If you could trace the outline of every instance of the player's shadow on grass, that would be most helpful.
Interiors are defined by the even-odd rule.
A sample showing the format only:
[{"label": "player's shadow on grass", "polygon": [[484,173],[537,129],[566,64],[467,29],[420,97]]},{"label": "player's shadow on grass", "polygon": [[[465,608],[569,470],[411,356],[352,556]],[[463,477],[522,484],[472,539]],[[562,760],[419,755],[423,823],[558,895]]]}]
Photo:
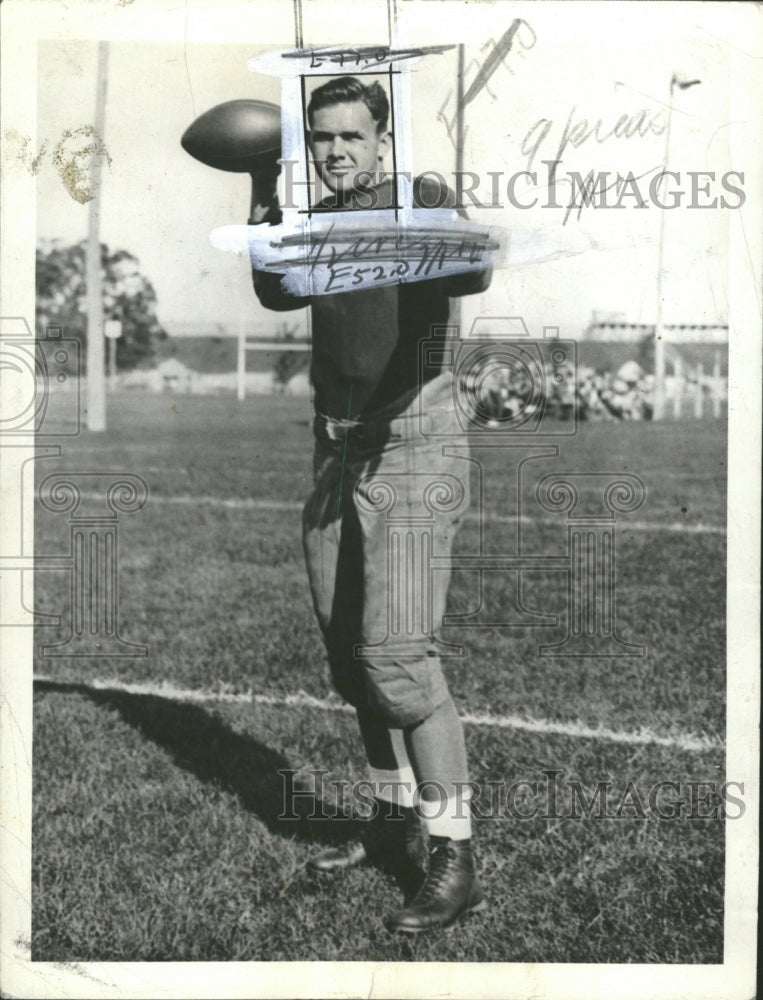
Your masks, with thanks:
[{"label": "player's shadow on grass", "polygon": [[[205,782],[236,794],[245,808],[254,814],[272,831],[281,835],[326,844],[338,844],[357,837],[362,829],[360,821],[337,811],[334,805],[317,797],[294,796],[292,802],[286,803],[284,778],[278,771],[297,769],[281,754],[250,736],[235,732],[202,707],[155,695],[130,693],[117,689],[94,689],[81,684],[49,681],[34,681],[36,691],[82,694],[99,705],[117,710],[125,721],[170,754],[177,765]],[[296,819],[282,819],[286,806]]]}]

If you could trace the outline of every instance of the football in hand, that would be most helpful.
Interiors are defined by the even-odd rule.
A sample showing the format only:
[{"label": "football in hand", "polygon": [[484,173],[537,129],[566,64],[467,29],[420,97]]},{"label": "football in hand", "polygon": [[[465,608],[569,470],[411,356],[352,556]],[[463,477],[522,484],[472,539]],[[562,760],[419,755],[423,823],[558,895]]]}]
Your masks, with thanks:
[{"label": "football in hand", "polygon": [[277,161],[281,153],[281,119],[279,107],[271,103],[255,99],[240,99],[219,104],[198,117],[182,135],[181,144],[184,150],[202,163],[221,170],[244,173],[279,172]]}]

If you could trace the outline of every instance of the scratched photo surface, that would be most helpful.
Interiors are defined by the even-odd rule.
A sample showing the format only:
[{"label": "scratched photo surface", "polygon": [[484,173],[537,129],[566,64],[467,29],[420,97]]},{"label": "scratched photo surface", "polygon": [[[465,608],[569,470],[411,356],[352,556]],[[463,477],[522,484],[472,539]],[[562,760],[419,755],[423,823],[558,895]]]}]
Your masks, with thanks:
[{"label": "scratched photo surface", "polygon": [[[726,558],[730,225],[755,182],[739,152],[750,133],[731,106],[732,45],[713,30],[718,10],[661,18],[662,5],[564,5],[406,3],[337,5],[278,5],[277,28],[245,18],[235,42],[62,38],[37,44],[37,134],[10,136],[36,181],[36,315],[8,332],[20,352],[30,337],[46,404],[36,410],[37,457],[16,470],[35,494],[33,603],[20,571],[17,603],[35,624],[31,962],[199,962],[580,963],[721,967],[724,957],[726,839],[750,812],[749,789],[726,765]],[[464,726],[474,850],[487,909],[416,937],[388,932],[384,920],[404,904],[405,886],[382,865],[367,864],[328,878],[307,867],[315,852],[351,842],[368,812],[367,763],[353,708],[335,689],[321,630],[321,593],[310,568],[312,531],[337,534],[351,481],[361,526],[374,525],[373,573],[384,615],[366,635],[340,623],[359,598],[350,585],[329,609],[356,662],[414,655],[394,650],[428,640]],[[276,196],[253,226],[250,172],[209,167],[183,150],[180,137],[209,108],[247,99],[279,106],[283,141]],[[352,457],[351,436],[397,392],[416,443],[379,470]],[[315,89],[350,77],[348,86],[380,84],[392,110],[382,125],[357,99],[307,115]],[[318,497],[330,452],[341,479]],[[87,330],[104,329],[102,351],[92,354]],[[95,314],[87,288],[102,286]],[[88,365],[104,370],[99,391]]]}]

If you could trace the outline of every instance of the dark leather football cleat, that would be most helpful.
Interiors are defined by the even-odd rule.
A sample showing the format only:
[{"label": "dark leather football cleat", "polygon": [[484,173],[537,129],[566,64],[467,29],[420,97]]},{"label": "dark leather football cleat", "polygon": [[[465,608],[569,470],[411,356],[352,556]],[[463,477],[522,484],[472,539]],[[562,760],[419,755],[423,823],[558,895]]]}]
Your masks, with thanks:
[{"label": "dark leather football cleat", "polygon": [[359,841],[349,841],[349,842],[328,848],[309,859],[307,866],[310,870],[323,874],[330,874],[362,865],[369,862],[369,855],[363,843]]},{"label": "dark leather football cleat", "polygon": [[382,807],[373,818],[364,824],[366,828],[360,839],[327,848],[311,858],[307,864],[309,870],[323,874],[333,874],[366,864],[375,865],[392,870],[407,877],[408,883],[413,880],[418,888],[422,881],[426,867],[425,827],[413,809],[402,808],[396,815],[390,815],[390,808]]},{"label": "dark leather football cleat", "polygon": [[428,874],[421,888],[404,908],[390,915],[385,921],[385,925],[391,933],[417,934],[431,929],[448,927],[465,914],[484,910],[487,906],[479,882],[469,840],[454,841],[436,837],[431,839]]}]

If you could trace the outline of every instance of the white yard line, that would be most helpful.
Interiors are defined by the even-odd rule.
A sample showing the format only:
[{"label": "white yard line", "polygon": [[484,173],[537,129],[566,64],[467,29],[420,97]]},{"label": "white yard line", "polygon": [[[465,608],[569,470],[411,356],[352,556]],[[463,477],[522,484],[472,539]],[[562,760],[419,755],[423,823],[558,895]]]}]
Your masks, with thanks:
[{"label": "white yard line", "polygon": [[[146,506],[166,505],[215,507],[234,510],[267,511],[302,511],[303,502],[245,498],[225,498],[210,496],[199,496],[195,497],[188,495],[170,496],[151,494]],[[621,532],[634,531],[662,532],[692,534],[726,535],[726,527],[702,523],[690,524],[679,522],[655,522],[619,520],[617,524]],[[491,524],[528,524],[557,525],[564,522],[562,518],[556,518],[492,514],[480,515],[473,512],[466,515],[466,521]],[[102,499],[100,494],[83,492],[83,498],[93,500]]]},{"label": "white yard line", "polygon": [[[579,721],[557,722],[545,719],[526,718],[514,715],[501,716],[479,713],[465,713],[461,715],[463,722],[469,725],[591,739],[605,742],[635,745],[655,745],[689,751],[723,750],[724,743],[703,734],[685,733],[661,734],[644,727],[636,731],[616,730],[605,727],[590,727]],[[178,688],[171,684],[127,683],[114,679],[95,679],[88,682],[68,679],[62,680],[42,675],[35,675],[35,682],[70,684],[93,690],[115,690],[130,694],[156,696],[174,700],[201,703],[220,703],[258,705],[279,708],[311,708],[319,711],[355,714],[352,707],[334,698],[320,699],[301,691],[288,695],[272,695],[252,692],[238,693]]]}]

